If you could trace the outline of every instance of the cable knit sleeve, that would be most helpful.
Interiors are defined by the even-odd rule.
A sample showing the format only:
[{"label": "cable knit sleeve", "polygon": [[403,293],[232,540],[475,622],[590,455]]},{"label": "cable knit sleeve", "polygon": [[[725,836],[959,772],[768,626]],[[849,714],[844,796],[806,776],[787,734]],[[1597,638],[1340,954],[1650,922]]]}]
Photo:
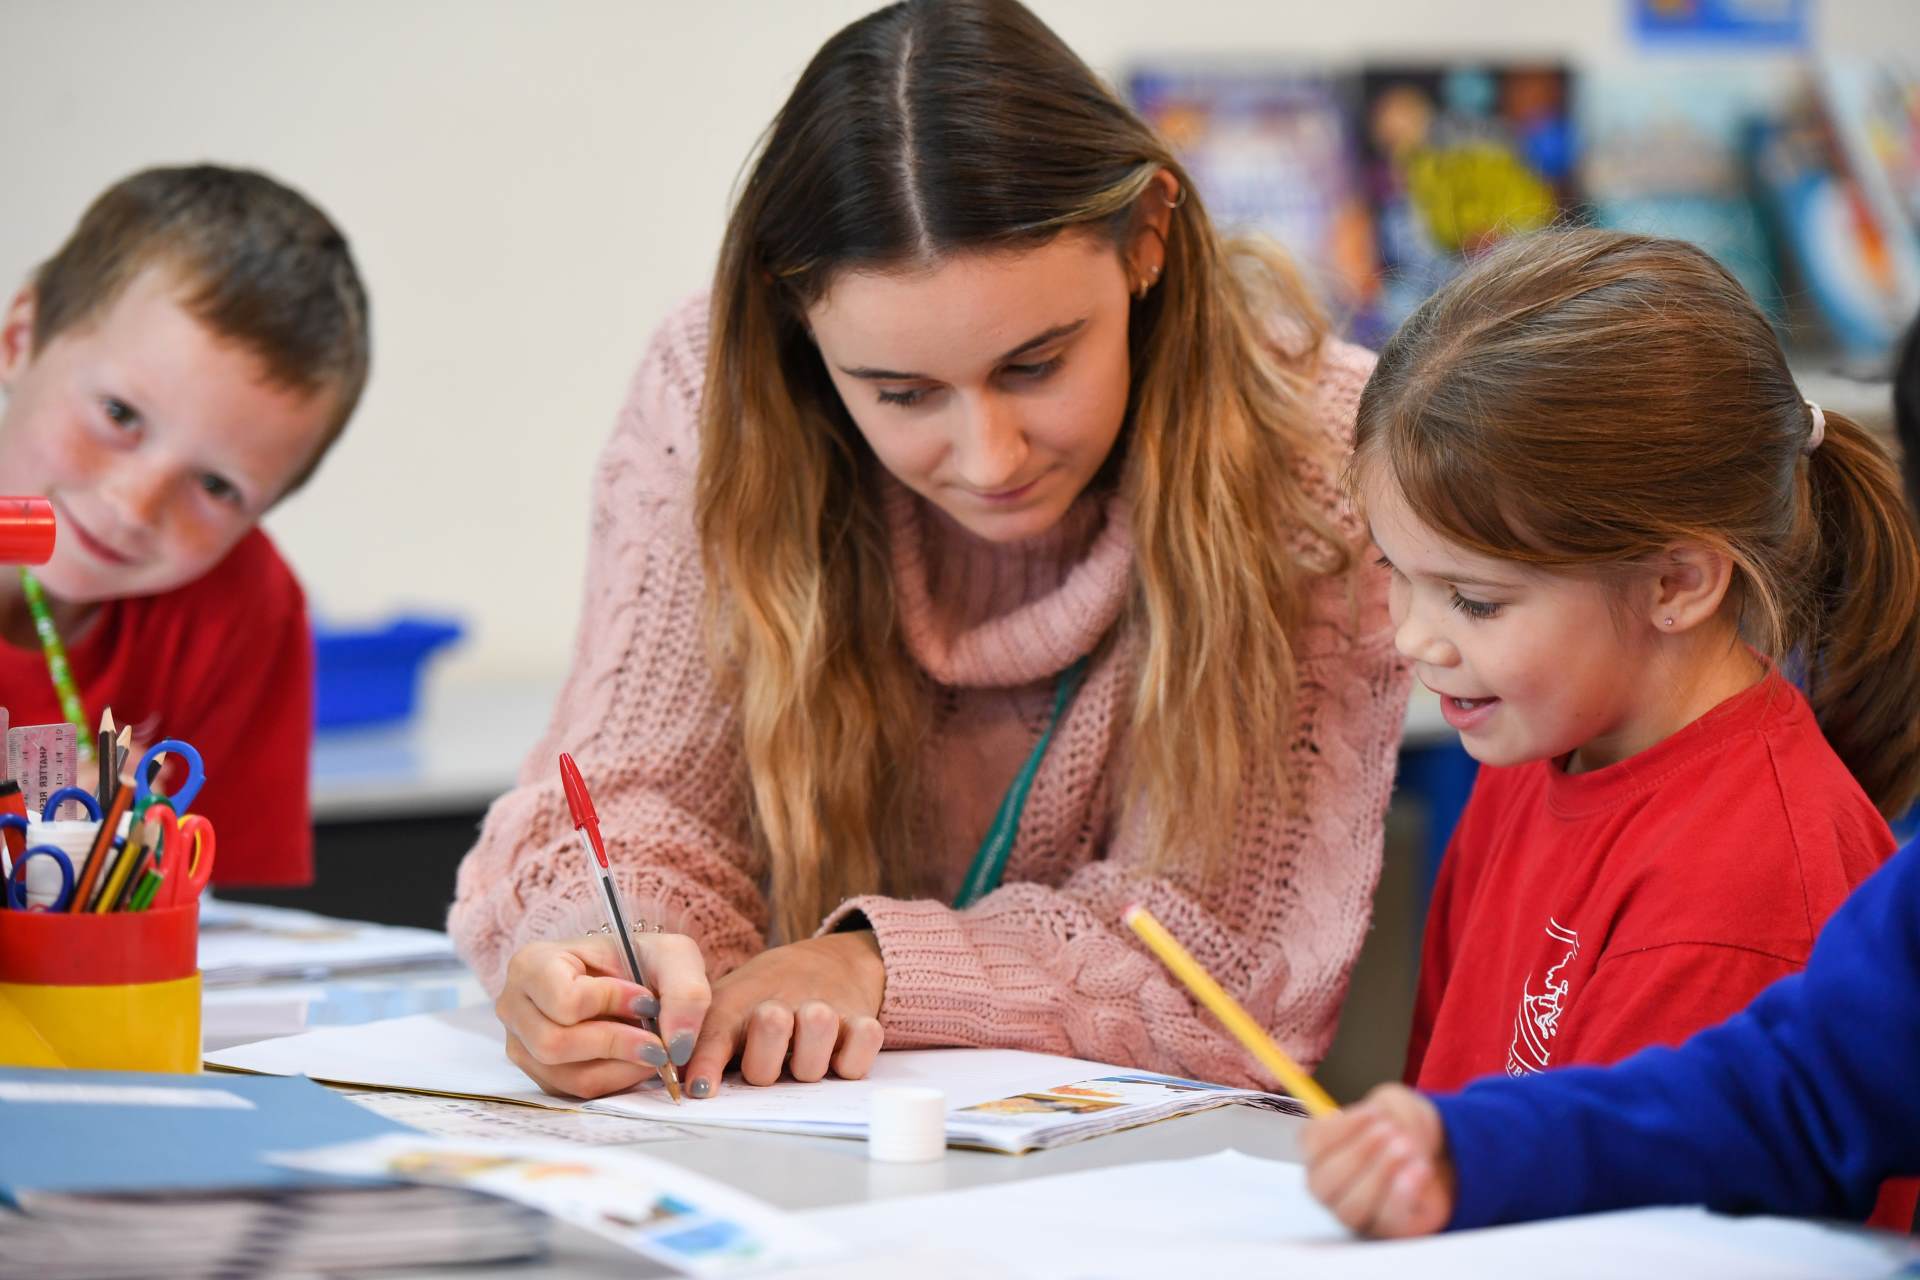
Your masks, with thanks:
[{"label": "cable knit sleeve", "polygon": [[[935,901],[863,897],[845,903],[826,928],[859,911],[876,932],[888,973],[882,1017],[889,1047],[994,1046],[1067,1054],[1229,1083],[1276,1087],[1123,926],[1120,916],[1134,901],[1146,905],[1295,1057],[1316,1065],[1331,1042],[1350,971],[1369,921],[1409,678],[1393,647],[1384,575],[1361,553],[1350,576],[1320,582],[1304,634],[1296,638],[1299,683],[1283,791],[1248,788],[1242,796],[1235,840],[1225,864],[1210,880],[1184,872],[1154,873],[1140,824],[1126,823],[1104,841],[1062,814],[1098,812],[1110,783],[1097,757],[1110,751],[1127,702],[1128,644],[1104,652],[1063,723],[1038,777],[1004,886],[962,912]],[[1349,450],[1358,395],[1373,362],[1369,353],[1334,342],[1324,354],[1318,391],[1321,416],[1338,454]],[[1302,480],[1358,550],[1368,542],[1332,471],[1302,461]],[[1095,773],[1093,801],[1062,795]]]},{"label": "cable knit sleeve", "polygon": [[598,927],[604,918],[570,822],[557,771],[557,753],[571,750],[592,789],[620,890],[639,917],[696,937],[717,976],[763,948],[766,923],[761,867],[748,839],[739,750],[732,714],[716,693],[700,624],[703,578],[691,502],[706,335],[706,303],[695,298],[662,324],[643,359],[597,471],[593,490],[589,565],[570,671],[546,734],[521,768],[518,786],[490,806],[479,841],[461,865],[448,925],[460,952],[490,992],[499,992],[510,955],[529,942],[577,935]]}]

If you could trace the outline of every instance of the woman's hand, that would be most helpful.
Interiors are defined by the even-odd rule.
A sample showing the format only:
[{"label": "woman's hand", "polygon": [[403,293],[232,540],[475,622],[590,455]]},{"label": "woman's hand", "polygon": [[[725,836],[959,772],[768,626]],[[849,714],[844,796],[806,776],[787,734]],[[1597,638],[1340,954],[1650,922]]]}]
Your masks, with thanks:
[{"label": "woman's hand", "polygon": [[716,982],[695,1050],[680,1075],[690,1098],[711,1097],[728,1063],[737,1057],[745,1081],[760,1086],[777,1082],[784,1067],[795,1080],[814,1082],[829,1072],[852,1080],[866,1075],[882,1045],[883,1033],[878,1018],[887,978],[878,945],[870,930],[831,934],[766,950]]},{"label": "woman's hand", "polygon": [[1376,1086],[1360,1104],[1312,1120],[1302,1133],[1301,1145],[1308,1162],[1308,1185],[1313,1194],[1351,1230],[1376,1237],[1415,1236],[1439,1231],[1451,1219],[1455,1205],[1455,1176],[1439,1111],[1426,1097],[1399,1084]]},{"label": "woman's hand", "polygon": [[[611,935],[597,934],[567,941],[531,943],[513,955],[495,1012],[506,1029],[507,1056],[548,1094],[589,1098],[620,1092],[653,1075],[668,1059],[683,1065],[691,1055],[711,996],[701,952],[692,938],[674,934],[635,934],[633,941],[643,969],[654,989],[632,983],[621,948]],[[634,1019],[656,1017],[660,1037],[639,1029]]]}]

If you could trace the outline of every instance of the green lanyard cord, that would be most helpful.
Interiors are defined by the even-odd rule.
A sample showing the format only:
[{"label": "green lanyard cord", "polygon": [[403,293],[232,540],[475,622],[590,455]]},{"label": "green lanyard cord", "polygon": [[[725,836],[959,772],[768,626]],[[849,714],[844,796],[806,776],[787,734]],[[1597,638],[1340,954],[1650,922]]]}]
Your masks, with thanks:
[{"label": "green lanyard cord", "polygon": [[1015,840],[1028,793],[1052,738],[1086,673],[1088,661],[1084,656],[1063,672],[1058,680],[1051,718],[1025,763],[1010,785],[954,899],[953,905],[957,910],[969,907],[999,886]]},{"label": "green lanyard cord", "polygon": [[75,727],[77,738],[77,746],[82,762],[91,763],[95,754],[91,733],[87,727],[84,709],[71,670],[64,646],[54,625],[43,589],[30,572],[22,566],[20,573],[24,594],[64,718]]}]

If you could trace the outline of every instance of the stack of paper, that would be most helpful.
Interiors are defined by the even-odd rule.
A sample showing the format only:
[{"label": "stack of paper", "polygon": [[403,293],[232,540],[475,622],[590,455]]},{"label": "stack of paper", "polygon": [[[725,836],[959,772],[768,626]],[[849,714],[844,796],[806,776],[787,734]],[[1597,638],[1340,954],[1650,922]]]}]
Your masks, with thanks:
[{"label": "stack of paper", "polygon": [[290,1171],[263,1160],[271,1152],[407,1131],[306,1081],[89,1072],[0,1070],[0,1273],[39,1276],[136,1277],[334,1271],[522,1258],[542,1251],[545,1223],[531,1210],[462,1190]]},{"label": "stack of paper", "polygon": [[1044,1149],[1150,1122],[1234,1103],[1245,1103],[1298,1114],[1298,1104],[1282,1096],[1177,1079],[1084,1060],[1003,1050],[925,1050],[883,1052],[866,1079],[748,1086],[731,1076],[711,1098],[675,1106],[656,1085],[585,1103],[558,1100],[541,1093],[504,1055],[502,1035],[490,1009],[470,1008],[348,1027],[332,1027],[207,1054],[208,1066],[278,1075],[302,1074],[335,1083],[562,1106],[690,1126],[712,1126],[851,1138],[865,1137],[873,1092],[882,1086],[915,1085],[940,1089],[948,1098],[948,1144],[1008,1152]]},{"label": "stack of paper", "polygon": [[468,1139],[397,1134],[280,1157],[294,1167],[352,1176],[399,1177],[441,1187],[472,1188],[535,1208],[677,1270],[701,1276],[726,1275],[812,1261],[844,1252],[831,1238],[760,1201],[683,1168],[634,1153],[580,1148],[551,1142]]},{"label": "stack of paper", "polygon": [[292,909],[207,900],[201,906],[199,961],[203,982],[209,986],[233,985],[285,978],[321,979],[344,973],[458,964],[449,936],[430,930],[335,919]]}]

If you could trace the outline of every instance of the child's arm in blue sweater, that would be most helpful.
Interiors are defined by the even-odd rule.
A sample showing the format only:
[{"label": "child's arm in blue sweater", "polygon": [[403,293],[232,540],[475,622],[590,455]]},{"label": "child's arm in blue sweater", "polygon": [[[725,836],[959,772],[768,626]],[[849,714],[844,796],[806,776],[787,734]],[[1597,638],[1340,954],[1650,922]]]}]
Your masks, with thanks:
[{"label": "child's arm in blue sweater", "polygon": [[[1865,1217],[1884,1178],[1920,1172],[1920,842],[1900,852],[1832,916],[1803,971],[1768,988],[1744,1012],[1674,1048],[1649,1049],[1609,1068],[1569,1068],[1520,1079],[1489,1079],[1433,1101],[1445,1131],[1446,1156],[1438,1154],[1439,1130],[1414,1094],[1384,1088],[1345,1115],[1316,1122],[1305,1138],[1315,1190],[1353,1226],[1381,1234],[1408,1234],[1446,1223],[1458,1228],[1655,1204],[1704,1204],[1720,1210]],[[1450,1171],[1454,1190],[1450,1219],[1445,1215]]]},{"label": "child's arm in blue sweater", "polygon": [[1438,1100],[1457,1176],[1458,1196],[1452,1226],[1469,1226],[1649,1204],[1702,1203],[1720,1210],[1865,1217],[1886,1177],[1920,1171],[1920,845],[1898,854],[1834,913],[1803,971],[1771,986],[1744,1012],[1672,1049],[1649,1049],[1611,1068],[1571,1068],[1527,1079],[1487,1081]]}]

